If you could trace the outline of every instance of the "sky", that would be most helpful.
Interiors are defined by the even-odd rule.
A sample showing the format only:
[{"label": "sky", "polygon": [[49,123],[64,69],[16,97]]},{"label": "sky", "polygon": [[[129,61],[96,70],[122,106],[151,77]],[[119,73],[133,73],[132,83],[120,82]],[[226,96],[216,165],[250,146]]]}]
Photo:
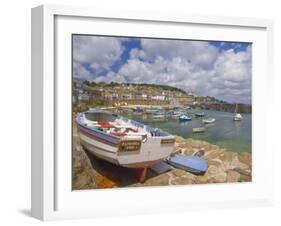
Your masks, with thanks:
[{"label": "sky", "polygon": [[83,35],[73,35],[73,75],[74,79],[102,82],[148,83],[168,85],[177,87],[189,92],[193,92],[198,95],[207,96],[212,96],[231,103],[240,103],[251,104],[251,79],[252,73],[251,69],[252,53],[251,43],[212,41],[180,40],[162,39],[134,38],[97,36]]}]

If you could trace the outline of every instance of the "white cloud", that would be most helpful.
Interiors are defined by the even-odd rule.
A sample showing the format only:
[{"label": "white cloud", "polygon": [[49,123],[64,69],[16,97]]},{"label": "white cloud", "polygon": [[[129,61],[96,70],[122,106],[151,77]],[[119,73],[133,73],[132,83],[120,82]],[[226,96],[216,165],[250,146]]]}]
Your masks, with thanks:
[{"label": "white cloud", "polygon": [[86,36],[73,36],[73,61],[82,64],[89,64],[92,69],[94,69],[98,72],[105,69],[109,70],[114,63],[119,60],[122,53],[124,49],[122,45],[122,39],[108,37]]},{"label": "white cloud", "polygon": [[84,68],[81,64],[75,61],[73,63],[73,76],[74,78],[78,78],[84,80],[92,80],[92,76],[90,72]]},{"label": "white cloud", "polygon": [[142,58],[146,60],[151,60],[158,56],[165,58],[170,60],[176,57],[179,57],[189,61],[194,65],[204,68],[208,68],[212,65],[216,58],[218,54],[218,50],[207,42],[201,41],[195,41],[173,40],[168,40],[146,39],[142,39],[141,44],[142,49],[144,53],[142,53],[143,57]]}]

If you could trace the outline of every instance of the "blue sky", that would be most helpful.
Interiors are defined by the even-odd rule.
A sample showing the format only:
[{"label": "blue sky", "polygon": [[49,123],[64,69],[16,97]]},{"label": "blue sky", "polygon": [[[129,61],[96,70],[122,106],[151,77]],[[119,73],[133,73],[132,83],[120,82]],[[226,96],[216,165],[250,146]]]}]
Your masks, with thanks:
[{"label": "blue sky", "polygon": [[73,75],[75,79],[92,81],[117,82],[154,83],[175,86],[189,92],[190,91],[200,95],[209,95],[230,102],[251,103],[251,43],[246,43],[211,41],[177,40],[134,38],[73,35]]}]

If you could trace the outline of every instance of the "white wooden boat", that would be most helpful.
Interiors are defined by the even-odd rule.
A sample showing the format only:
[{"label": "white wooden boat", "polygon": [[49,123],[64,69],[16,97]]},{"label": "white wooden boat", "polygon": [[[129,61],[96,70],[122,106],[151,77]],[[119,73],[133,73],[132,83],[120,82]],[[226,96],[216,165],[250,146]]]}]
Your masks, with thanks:
[{"label": "white wooden boat", "polygon": [[206,124],[210,124],[215,123],[216,119],[214,118],[206,118],[208,119],[203,119],[202,122]]},{"label": "white wooden boat", "polygon": [[175,137],[166,132],[159,129],[155,129],[138,122],[129,119],[119,115],[97,109],[92,109],[90,110],[79,114],[76,119],[80,141],[83,148],[87,150],[98,158],[105,160],[114,164],[126,167],[139,169],[141,172],[139,178],[140,182],[144,182],[147,168],[148,167],[155,164],[170,155],[174,146],[175,141]]}]

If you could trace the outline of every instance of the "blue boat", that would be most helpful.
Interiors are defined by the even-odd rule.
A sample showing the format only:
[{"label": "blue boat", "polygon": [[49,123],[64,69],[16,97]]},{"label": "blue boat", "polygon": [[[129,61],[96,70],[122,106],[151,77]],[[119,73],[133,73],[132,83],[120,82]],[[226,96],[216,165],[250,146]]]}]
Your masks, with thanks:
[{"label": "blue boat", "polygon": [[192,118],[185,115],[183,115],[179,117],[179,122],[185,122],[193,120],[192,119]]},{"label": "blue boat", "polygon": [[197,174],[203,174],[207,171],[208,167],[207,161],[204,159],[200,157],[196,156],[181,156],[177,155],[175,156],[171,156],[167,158],[167,162],[171,165],[177,168],[179,168],[192,173]]}]

